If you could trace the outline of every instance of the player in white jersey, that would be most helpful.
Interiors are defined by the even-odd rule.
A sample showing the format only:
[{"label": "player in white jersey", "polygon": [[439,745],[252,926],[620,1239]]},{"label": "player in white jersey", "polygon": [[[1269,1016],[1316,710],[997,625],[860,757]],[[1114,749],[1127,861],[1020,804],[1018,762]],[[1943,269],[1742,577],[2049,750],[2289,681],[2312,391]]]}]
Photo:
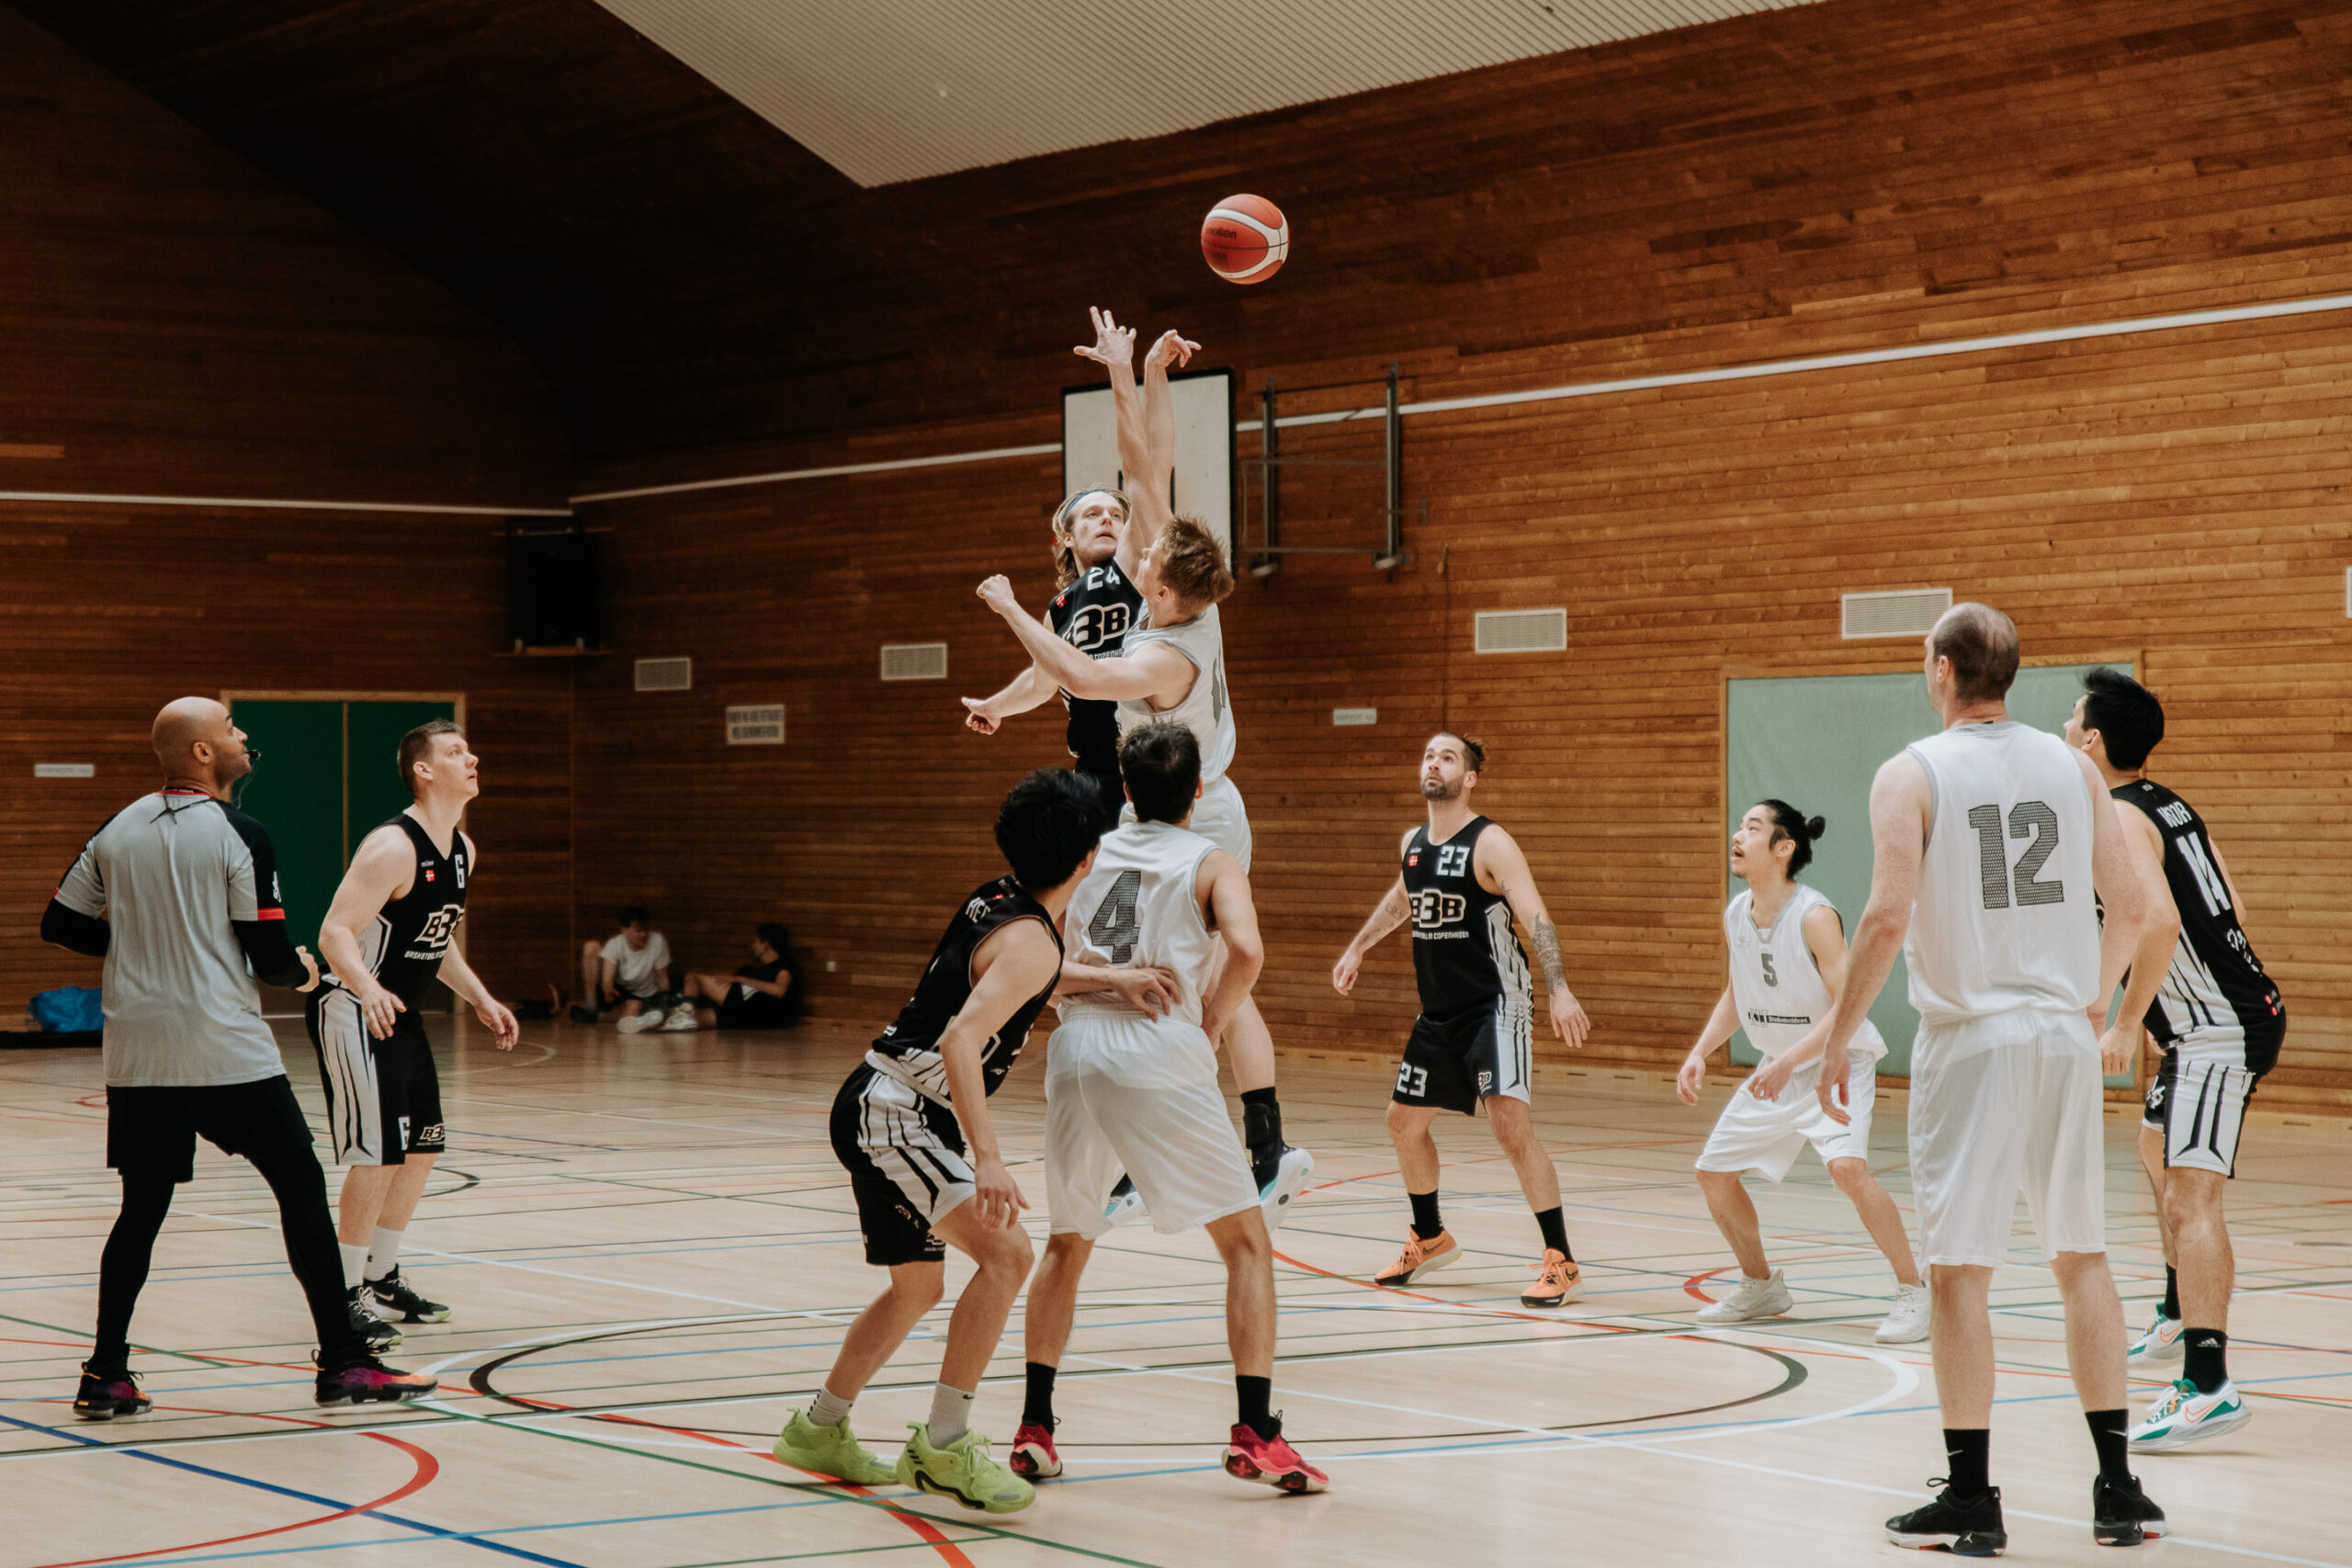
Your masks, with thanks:
[{"label": "player in white jersey", "polygon": [[[1987,1293],[1995,1269],[2006,1263],[2015,1201],[2022,1190],[2064,1304],[2069,1364],[2099,1459],[2092,1497],[2094,1540],[2126,1546],[2165,1532],[2164,1517],[2128,1472],[2125,1347],[2121,1309],[2105,1256],[2101,1070],[2126,1070],[2172,941],[2148,919],[2149,902],[2097,771],[2061,739],[2009,720],[2003,701],[2018,670],[2017,631],[2007,616],[1979,604],[1948,610],[1925,641],[1924,674],[1943,729],[1882,765],[1871,791],[1874,854],[1871,897],[1855,933],[1847,982],[1826,1027],[1816,1097],[1833,1119],[1845,1120],[1849,1052],[1901,948],[1909,966],[1909,999],[1923,1020],[1913,1048],[1908,1145],[1934,1303],[1933,1356],[1950,1470],[1947,1488],[1929,1505],[1886,1521],[1895,1544],[1992,1556],[2007,1547],[1998,1495],[1987,1478],[1995,1361]],[[2107,1001],[2128,967],[2131,976],[2117,1026],[2099,1035]]]},{"label": "player in white jersey", "polygon": [[[1222,547],[1200,522],[1171,513],[1174,433],[1172,399],[1163,396],[1143,404],[1130,377],[1113,376],[1119,405],[1118,441],[1133,508],[1128,537],[1148,540],[1131,576],[1143,605],[1118,655],[1091,659],[1023,610],[1005,576],[990,577],[978,587],[979,596],[1003,618],[1044,677],[1078,699],[1115,701],[1121,735],[1155,719],[1167,718],[1192,729],[1201,748],[1203,793],[1192,828],[1218,845],[1247,873],[1251,860],[1251,834],[1242,796],[1227,774],[1237,747],[1227,695],[1218,607],[1235,583]],[[1283,1142],[1272,1036],[1254,1000],[1245,998],[1222,1042],[1232,1055],[1236,1082],[1241,1092],[1252,1171],[1276,1224],[1313,1169],[1312,1157]]]},{"label": "player in white jersey", "polygon": [[[1323,1491],[1327,1479],[1290,1448],[1270,1406],[1276,1314],[1271,1239],[1247,1156],[1225,1108],[1212,1039],[1245,999],[1264,958],[1246,874],[1234,857],[1186,826],[1203,789],[1200,748],[1191,729],[1165,719],[1128,731],[1119,755],[1133,818],[1102,839],[1093,868],[1071,898],[1067,926],[1073,947],[1058,989],[1062,1023],[1047,1043],[1046,1155],[1051,1237],[1028,1289],[1024,1318],[1029,1394],[1010,1461],[1018,1473],[1039,1478],[1059,1474],[1051,1400],[1055,1374],[1069,1338],[1080,1276],[1095,1242],[1113,1226],[1104,1203],[1124,1170],[1163,1235],[1204,1226],[1227,1269],[1227,1324],[1239,1408],[1222,1462],[1230,1474],[1292,1492]],[[1140,1010],[1104,987],[1109,974],[1155,968],[1173,997],[1167,1010]]]},{"label": "player in white jersey", "polygon": [[1697,1104],[1709,1057],[1740,1027],[1765,1060],[1726,1103],[1697,1163],[1698,1180],[1714,1221],[1738,1259],[1742,1279],[1731,1293],[1696,1313],[1700,1323],[1730,1325],[1789,1312],[1792,1300],[1782,1271],[1769,1266],[1755,1206],[1741,1183],[1742,1173],[1751,1169],[1778,1183],[1810,1142],[1894,1271],[1895,1303],[1874,1334],[1878,1343],[1914,1343],[1930,1333],[1930,1294],[1917,1270],[1902,1215],[1868,1168],[1875,1065],[1886,1048],[1875,1026],[1865,1020],[1851,1042],[1847,1099],[1851,1120],[1835,1122],[1817,1102],[1815,1090],[1821,1041],[1813,1032],[1826,1018],[1846,978],[1847,952],[1839,913],[1823,894],[1797,881],[1826,824],[1775,798],[1749,808],[1732,839],[1731,870],[1749,885],[1724,910],[1724,926],[1730,960],[1730,979],[1677,1077],[1677,1090],[1684,1104]]}]

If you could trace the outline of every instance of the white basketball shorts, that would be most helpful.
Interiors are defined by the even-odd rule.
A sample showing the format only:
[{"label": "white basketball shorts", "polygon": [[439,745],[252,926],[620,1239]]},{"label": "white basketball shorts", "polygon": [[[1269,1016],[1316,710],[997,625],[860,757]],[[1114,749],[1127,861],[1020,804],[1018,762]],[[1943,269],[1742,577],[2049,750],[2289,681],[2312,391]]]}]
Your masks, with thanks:
[{"label": "white basketball shorts", "polygon": [[1818,1059],[1795,1070],[1777,1100],[1760,1100],[1742,1083],[1724,1109],[1695,1166],[1698,1170],[1715,1172],[1755,1171],[1776,1183],[1783,1179],[1806,1144],[1815,1146],[1824,1163],[1849,1157],[1867,1161],[1874,1098],[1875,1057],[1849,1060],[1848,1089],[1850,1122],[1840,1125],[1823,1110],[1816,1093],[1821,1069]]},{"label": "white basketball shorts", "polygon": [[[1206,838],[1238,863],[1246,874],[1251,864],[1252,836],[1242,795],[1228,775],[1204,786],[1186,825],[1189,830]],[[1124,825],[1138,820],[1132,801],[1123,805],[1118,820]]]},{"label": "white basketball shorts", "polygon": [[2007,1261],[2017,1199],[2023,1192],[2045,1262],[2059,1252],[2098,1253],[2105,1251],[2102,1075],[2096,1039],[2083,1012],[2018,1011],[1922,1025],[1914,1045],[1909,1114],[1909,1145],[1925,1262],[1939,1265],[1998,1267]]},{"label": "white basketball shorts", "polygon": [[1170,1235],[1258,1207],[1260,1195],[1216,1079],[1214,1050],[1198,1027],[1179,1018],[1153,1020],[1106,1009],[1075,1009],[1048,1040],[1046,1074],[1046,1168],[1052,1232],[1096,1238],[1113,1227],[1103,1209],[1123,1171],[1133,1180],[1158,1231]]},{"label": "white basketball shorts", "polygon": [[2232,1178],[2247,1106],[2260,1076],[2248,1068],[2245,1030],[2233,1024],[2188,1034],[2164,1052],[2161,1064],[2145,1094],[2143,1125],[2164,1133],[2165,1167],[2206,1169]]}]

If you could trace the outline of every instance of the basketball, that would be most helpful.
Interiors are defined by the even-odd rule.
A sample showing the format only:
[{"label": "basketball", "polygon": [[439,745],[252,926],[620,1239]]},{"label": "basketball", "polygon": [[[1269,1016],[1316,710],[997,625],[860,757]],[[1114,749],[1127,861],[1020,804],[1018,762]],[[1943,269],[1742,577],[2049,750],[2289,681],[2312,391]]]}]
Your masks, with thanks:
[{"label": "basketball", "polygon": [[1275,275],[1286,258],[1290,235],[1286,219],[1277,207],[1261,197],[1246,194],[1230,197],[1218,203],[1204,218],[1202,231],[1202,251],[1211,269],[1227,281],[1245,285],[1261,283]]}]

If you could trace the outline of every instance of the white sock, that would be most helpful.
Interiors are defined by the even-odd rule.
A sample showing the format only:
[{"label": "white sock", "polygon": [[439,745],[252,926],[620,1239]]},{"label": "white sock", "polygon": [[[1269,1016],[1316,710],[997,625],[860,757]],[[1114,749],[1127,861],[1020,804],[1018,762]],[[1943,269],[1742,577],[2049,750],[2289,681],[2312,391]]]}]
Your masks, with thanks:
[{"label": "white sock", "polygon": [[366,1252],[366,1276],[370,1280],[381,1280],[396,1267],[401,1245],[404,1237],[404,1231],[389,1229],[379,1225],[375,1229],[372,1241]]},{"label": "white sock", "polygon": [[368,1248],[363,1245],[338,1242],[346,1289],[356,1288],[363,1283],[368,1257]]},{"label": "white sock", "polygon": [[846,1421],[851,1412],[854,1402],[836,1395],[828,1387],[821,1385],[819,1393],[808,1408],[806,1417],[810,1424],[820,1427],[831,1427]]},{"label": "white sock", "polygon": [[930,1417],[926,1427],[926,1438],[934,1449],[945,1448],[969,1430],[969,1419],[977,1391],[967,1392],[956,1389],[943,1382],[935,1384]]}]

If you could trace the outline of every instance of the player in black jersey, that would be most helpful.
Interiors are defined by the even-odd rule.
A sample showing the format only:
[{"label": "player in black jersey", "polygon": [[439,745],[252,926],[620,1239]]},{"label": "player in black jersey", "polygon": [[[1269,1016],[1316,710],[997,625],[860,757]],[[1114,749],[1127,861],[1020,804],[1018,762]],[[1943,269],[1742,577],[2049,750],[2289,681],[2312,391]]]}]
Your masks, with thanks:
[{"label": "player in black jersey", "polygon": [[[994,835],[1012,874],[979,886],[959,904],[911,998],[836,1096],[830,1130],[835,1153],[849,1171],[868,1263],[890,1269],[890,1284],[852,1324],[815,1402],[790,1416],[773,1450],[781,1463],[857,1484],[899,1483],[954,1497],[966,1507],[1002,1514],[1028,1506],[1035,1489],[989,1456],[988,1441],[969,1427],[973,1400],[1035,1256],[1017,1215],[1027,1205],[1001,1160],[987,1101],[1010,1070],[1062,975],[1061,923],[1072,893],[1091,864],[1106,818],[1091,782],[1066,769],[1032,772],[1012,790],[998,816]],[[953,1312],[929,1422],[917,1425],[894,1468],[860,1446],[848,1419],[854,1401],[943,1294],[946,1246],[966,1253],[978,1268]]]},{"label": "player in black jersey", "polygon": [[306,1008],[311,1036],[319,1053],[331,1141],[345,1173],[338,1204],[338,1233],[353,1317],[377,1340],[396,1343],[400,1337],[368,1304],[412,1323],[445,1321],[450,1310],[418,1294],[400,1275],[400,1245],[446,1138],[435,1068],[419,1010],[435,977],[473,1008],[499,1050],[512,1050],[520,1033],[514,1013],[494,998],[452,942],[478,859],[473,843],[457,826],[479,789],[479,761],[456,724],[436,718],[407,733],[396,756],[413,804],[361,840],[321,928],[320,947],[332,970]]},{"label": "player in black jersey", "polygon": [[2242,928],[2243,900],[2200,816],[2175,793],[2147,777],[2147,756],[2163,737],[2163,707],[2152,693],[2120,671],[2101,668],[2088,671],[2065,737],[2086,752],[2108,784],[2157,923],[2170,919],[2178,929],[2172,963],[2144,1019],[2163,1062],[2147,1090],[2139,1149],[2156,1198],[2166,1269],[2166,1300],[2130,1353],[2131,1363],[2143,1368],[2185,1358],[2184,1375],[2129,1434],[2132,1448],[2145,1452],[2178,1447],[2242,1427],[2251,1413],[2227,1376],[2225,1325],[2235,1265],[2223,1217],[2223,1184],[2233,1174],[2245,1108],[2258,1080],[2277,1061],[2286,1027],[2283,1003]]},{"label": "player in black jersey", "polygon": [[1532,988],[1525,954],[1512,927],[1514,912],[1527,929],[1545,974],[1550,1020],[1557,1035],[1574,1048],[1583,1044],[1590,1021],[1567,987],[1555,932],[1522,854],[1510,836],[1468,804],[1486,757],[1476,740],[1442,731],[1426,745],[1419,772],[1429,821],[1404,837],[1400,876],[1335,964],[1331,980],[1340,995],[1350,995],[1368,950],[1409,918],[1420,1009],[1404,1053],[1386,1120],[1413,1212],[1410,1237],[1397,1262],[1375,1277],[1375,1283],[1400,1287],[1462,1257],[1462,1247],[1443,1228],[1439,1209],[1440,1158],[1430,1127],[1441,1108],[1474,1115],[1483,1102],[1498,1144],[1511,1161],[1544,1235],[1538,1281],[1521,1296],[1527,1306],[1562,1306],[1582,1292],[1582,1281],[1566,1236],[1556,1171],[1532,1123]]}]

